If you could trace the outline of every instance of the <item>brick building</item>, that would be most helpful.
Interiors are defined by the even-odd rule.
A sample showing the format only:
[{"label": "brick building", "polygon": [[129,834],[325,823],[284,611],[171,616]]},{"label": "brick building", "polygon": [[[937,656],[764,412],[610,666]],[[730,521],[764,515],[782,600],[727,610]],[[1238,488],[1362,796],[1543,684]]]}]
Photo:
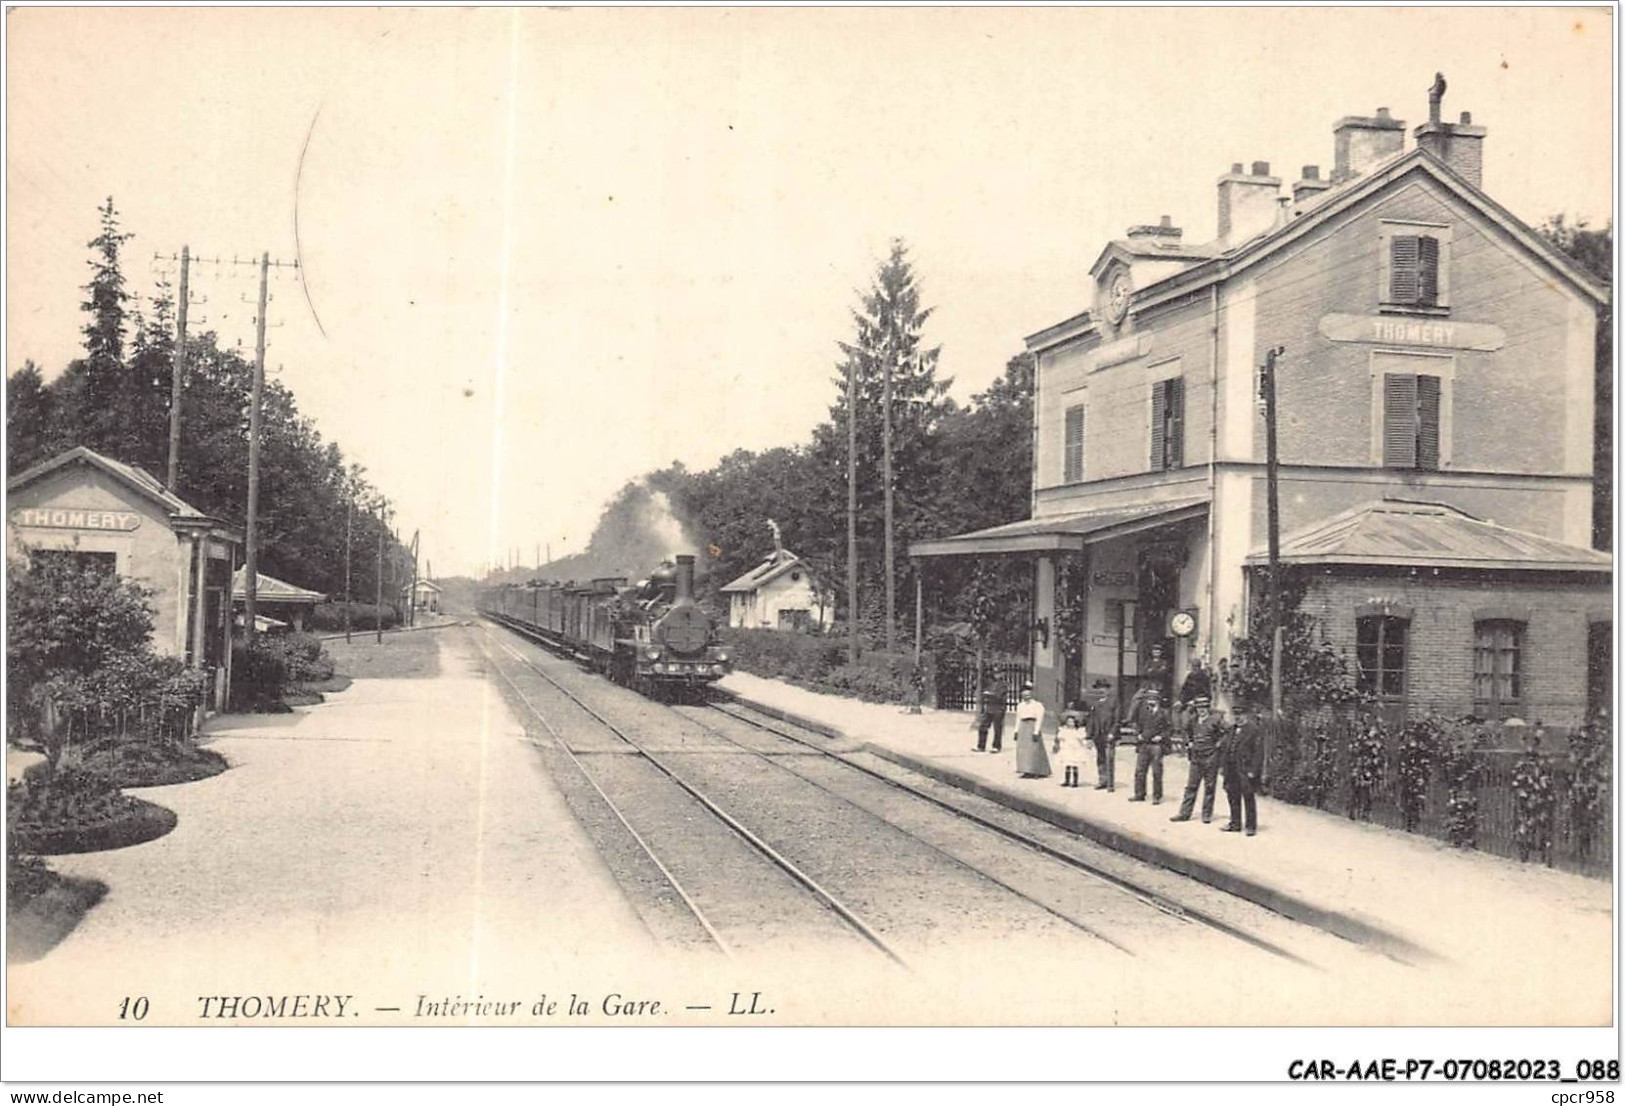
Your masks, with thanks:
[{"label": "brick building", "polygon": [[1483,190],[1483,126],[1442,122],[1440,94],[1406,150],[1406,124],[1385,110],[1336,122],[1332,172],[1309,166],[1288,190],[1264,162],[1234,165],[1217,180],[1217,239],[1189,245],[1167,216],[1105,245],[1090,271],[1094,306],[1028,337],[1036,363],[1034,483],[1029,521],[914,545],[914,556],[1009,556],[1031,561],[1035,577],[1033,659],[1037,694],[1053,706],[1103,676],[1124,692],[1144,680],[1153,645],[1173,661],[1162,681],[1174,687],[1196,657],[1222,662],[1246,630],[1250,586],[1266,545],[1265,432],[1256,376],[1268,350],[1284,346],[1277,385],[1283,561],[1313,566],[1306,606],[1393,713],[1430,709],[1526,714],[1557,724],[1575,723],[1605,689],[1587,685],[1585,657],[1606,651],[1612,559],[1591,549],[1593,375],[1597,311],[1608,293]]}]

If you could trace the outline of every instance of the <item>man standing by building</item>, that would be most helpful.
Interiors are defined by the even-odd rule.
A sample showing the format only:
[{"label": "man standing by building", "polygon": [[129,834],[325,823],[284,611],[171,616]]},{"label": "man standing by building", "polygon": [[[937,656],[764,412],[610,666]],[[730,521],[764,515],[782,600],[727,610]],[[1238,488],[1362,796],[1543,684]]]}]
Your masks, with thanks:
[{"label": "man standing by building", "polygon": [[1211,823],[1218,779],[1220,746],[1225,734],[1225,721],[1222,714],[1211,711],[1209,698],[1199,695],[1189,704],[1193,717],[1189,737],[1189,772],[1179,812],[1170,819],[1176,822],[1190,821],[1198,794],[1204,787],[1202,802],[1202,822]]},{"label": "man standing by building", "polygon": [[1115,764],[1118,733],[1122,720],[1120,705],[1115,690],[1107,680],[1097,680],[1091,689],[1092,700],[1086,723],[1088,736],[1095,749],[1097,772],[1096,789],[1115,790]]},{"label": "man standing by building", "polygon": [[1234,707],[1238,722],[1221,741],[1221,757],[1226,795],[1230,811],[1229,822],[1220,829],[1226,832],[1244,831],[1249,836],[1255,835],[1257,826],[1256,794],[1264,760],[1262,722],[1247,704],[1239,703]]},{"label": "man standing by building", "polygon": [[1172,736],[1171,717],[1163,705],[1161,691],[1153,684],[1141,689],[1145,692],[1140,703],[1134,710],[1130,720],[1138,736],[1134,786],[1131,802],[1145,801],[1146,795],[1146,780],[1148,771],[1151,777],[1153,804],[1160,803],[1163,797],[1163,759]]},{"label": "man standing by building", "polygon": [[1007,684],[996,668],[984,679],[980,694],[980,708],[978,718],[978,742],[974,752],[986,752],[989,729],[993,730],[992,753],[999,754],[1002,748],[1002,737],[1006,714]]}]

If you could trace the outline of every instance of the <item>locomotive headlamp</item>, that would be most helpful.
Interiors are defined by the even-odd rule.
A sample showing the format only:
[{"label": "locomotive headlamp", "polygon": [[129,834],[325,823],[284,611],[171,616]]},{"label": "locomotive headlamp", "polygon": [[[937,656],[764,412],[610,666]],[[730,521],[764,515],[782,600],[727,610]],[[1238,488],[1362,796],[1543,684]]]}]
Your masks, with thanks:
[{"label": "locomotive headlamp", "polygon": [[726,664],[730,658],[728,652],[725,650],[719,650],[716,655],[716,660],[720,663]]},{"label": "locomotive headlamp", "polygon": [[647,646],[644,651],[646,659],[651,661],[655,661],[659,659],[661,655],[661,650],[656,646]]}]

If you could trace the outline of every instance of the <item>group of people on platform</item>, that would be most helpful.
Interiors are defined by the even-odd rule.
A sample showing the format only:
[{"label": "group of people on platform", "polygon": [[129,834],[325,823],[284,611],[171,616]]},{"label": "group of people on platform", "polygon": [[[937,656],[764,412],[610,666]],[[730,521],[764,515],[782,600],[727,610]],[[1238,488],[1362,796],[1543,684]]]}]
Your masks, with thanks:
[{"label": "group of people on platform", "polygon": [[[1211,678],[1198,661],[1183,684],[1179,701],[1171,708],[1163,702],[1161,681],[1153,679],[1141,685],[1124,708],[1109,681],[1099,679],[1089,691],[1087,699],[1064,711],[1049,749],[1043,736],[1045,708],[1034,696],[1032,683],[1024,683],[1015,712],[1016,771],[1023,779],[1052,776],[1051,755],[1062,772],[1061,787],[1082,787],[1081,774],[1092,745],[1097,779],[1095,790],[1115,791],[1116,746],[1129,739],[1137,746],[1131,803],[1147,801],[1148,781],[1152,804],[1163,801],[1163,760],[1182,734],[1190,769],[1179,810],[1170,821],[1191,821],[1200,796],[1202,822],[1212,822],[1217,781],[1222,777],[1231,816],[1222,831],[1257,833],[1256,796],[1264,766],[1263,722],[1246,703],[1235,705],[1233,722],[1211,707]],[[996,672],[982,684],[976,753],[991,752],[1002,752],[1009,686]]]}]

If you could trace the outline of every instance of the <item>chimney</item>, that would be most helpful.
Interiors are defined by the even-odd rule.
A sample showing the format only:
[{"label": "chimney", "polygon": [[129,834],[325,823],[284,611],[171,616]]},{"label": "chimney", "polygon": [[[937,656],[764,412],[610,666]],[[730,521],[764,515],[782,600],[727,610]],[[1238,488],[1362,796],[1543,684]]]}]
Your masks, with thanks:
[{"label": "chimney", "polygon": [[1375,117],[1343,117],[1334,126],[1335,152],[1331,183],[1337,185],[1365,173],[1376,163],[1401,152],[1403,148],[1405,123],[1392,118],[1387,107],[1379,107]]},{"label": "chimney", "polygon": [[1277,217],[1276,201],[1281,181],[1271,176],[1269,162],[1254,161],[1249,172],[1244,170],[1242,163],[1233,163],[1230,172],[1218,179],[1218,238],[1228,247],[1242,243],[1275,226]]},{"label": "chimney", "polygon": [[1435,158],[1476,188],[1482,188],[1482,161],[1484,140],[1487,133],[1487,127],[1473,125],[1470,112],[1461,112],[1459,124],[1432,120],[1415,128],[1414,133],[1417,146]]},{"label": "chimney", "polygon": [[676,583],[675,602],[692,601],[694,588],[695,557],[691,554],[680,554],[675,557],[676,565]]},{"label": "chimney", "polygon": [[1156,239],[1160,245],[1177,245],[1182,235],[1182,229],[1173,225],[1171,217],[1163,214],[1158,225],[1139,225],[1128,227],[1127,237],[1131,239],[1146,238]]},{"label": "chimney", "polygon": [[1331,188],[1331,182],[1320,178],[1319,165],[1304,165],[1302,169],[1302,178],[1293,185],[1293,201],[1300,205],[1308,201],[1312,201],[1322,193]]}]

